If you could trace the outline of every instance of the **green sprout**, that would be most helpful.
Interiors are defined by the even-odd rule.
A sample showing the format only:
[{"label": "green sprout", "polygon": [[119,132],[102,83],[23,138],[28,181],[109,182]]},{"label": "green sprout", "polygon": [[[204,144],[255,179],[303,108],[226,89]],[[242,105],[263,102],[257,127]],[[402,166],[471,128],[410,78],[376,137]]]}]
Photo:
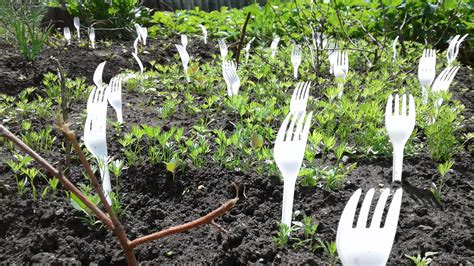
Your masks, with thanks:
[{"label": "green sprout", "polygon": [[446,182],[450,179],[447,176],[448,171],[451,169],[454,164],[454,161],[450,160],[446,162],[437,166],[438,171],[440,175],[440,177],[438,185],[437,185],[433,182],[431,187],[429,189],[437,203],[441,206],[442,200],[442,190],[446,184]]},{"label": "green sprout", "polygon": [[428,265],[432,262],[432,258],[429,258],[438,254],[438,252],[425,252],[424,256],[422,258],[420,254],[418,254],[414,256],[410,256],[405,254],[404,256],[410,260],[415,266],[424,266]]}]

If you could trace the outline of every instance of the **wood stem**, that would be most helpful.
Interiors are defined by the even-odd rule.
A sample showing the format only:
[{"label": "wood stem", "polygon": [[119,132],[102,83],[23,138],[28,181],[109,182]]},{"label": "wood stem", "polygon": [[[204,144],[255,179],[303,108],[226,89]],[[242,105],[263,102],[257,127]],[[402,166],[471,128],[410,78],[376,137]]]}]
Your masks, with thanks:
[{"label": "wood stem", "polygon": [[237,68],[239,67],[240,57],[241,54],[241,50],[243,46],[243,42],[245,38],[246,30],[251,14],[252,13],[248,12],[243,27],[240,39],[236,53],[236,58]]},{"label": "wood stem", "polygon": [[222,215],[234,207],[238,200],[238,187],[234,182],[234,186],[236,187],[236,198],[229,200],[218,208],[213,211],[202,217],[187,223],[176,226],[171,227],[145,236],[140,237],[130,242],[129,244],[132,249],[139,245],[144,243],[149,242],[171,235],[184,232],[190,229],[195,228],[207,224],[213,224],[214,219]]}]

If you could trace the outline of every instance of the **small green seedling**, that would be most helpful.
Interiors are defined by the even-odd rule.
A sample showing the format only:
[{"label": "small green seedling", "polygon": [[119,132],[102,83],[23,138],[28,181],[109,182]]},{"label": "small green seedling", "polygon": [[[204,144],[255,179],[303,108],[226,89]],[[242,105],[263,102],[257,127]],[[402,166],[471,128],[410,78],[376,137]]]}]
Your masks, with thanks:
[{"label": "small green seedling", "polygon": [[425,252],[424,257],[421,257],[420,253],[415,256],[409,256],[405,254],[404,256],[409,259],[410,259],[413,264],[413,265],[420,266],[424,266],[428,265],[432,262],[432,258],[429,257],[435,256],[439,252]]},{"label": "small green seedling", "polygon": [[278,247],[282,247],[287,245],[290,238],[290,234],[293,230],[294,229],[290,227],[285,224],[281,223],[278,224],[279,229],[278,233],[276,237],[274,237],[274,241],[275,241]]},{"label": "small green seedling", "polygon": [[328,264],[331,265],[336,265],[339,259],[337,255],[337,247],[336,242],[330,241],[332,242],[324,242],[320,239],[318,239],[319,243],[319,245],[315,245],[313,251],[315,251],[319,249],[323,249],[326,254],[327,254],[328,258]]},{"label": "small green seedling", "polygon": [[440,179],[438,185],[436,185],[433,181],[432,185],[429,189],[438,204],[441,205],[442,201],[442,190],[449,179],[447,176],[448,171],[451,169],[454,164],[454,161],[450,160],[446,162],[437,166],[438,171],[440,175]]},{"label": "small green seedling", "polygon": [[173,159],[166,163],[166,167],[167,171],[171,172],[173,176],[173,181],[176,181],[175,177],[177,166],[177,161],[176,157],[173,157]]},{"label": "small green seedling", "polygon": [[[93,213],[75,194],[71,193],[70,194],[71,203],[73,207],[73,208],[83,213],[85,217],[78,217],[87,224],[92,227],[96,225],[101,223],[101,221],[96,219],[96,217]],[[92,189],[89,185],[80,184],[79,187],[81,191],[94,205],[98,205],[100,201],[100,199],[98,195],[93,195],[92,193]]]},{"label": "small green seedling", "polygon": [[59,183],[59,179],[55,177],[54,177],[50,179],[45,178],[47,179],[46,180],[49,185],[48,187],[45,187],[41,195],[43,199],[44,199],[49,189],[52,189],[53,197],[55,196],[57,191],[57,187]]}]

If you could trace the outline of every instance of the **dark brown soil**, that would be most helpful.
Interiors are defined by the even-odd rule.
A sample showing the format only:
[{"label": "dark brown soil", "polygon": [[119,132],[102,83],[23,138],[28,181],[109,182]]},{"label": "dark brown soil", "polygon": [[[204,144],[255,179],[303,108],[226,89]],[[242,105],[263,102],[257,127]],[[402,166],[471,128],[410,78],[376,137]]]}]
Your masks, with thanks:
[{"label": "dark brown soil", "polygon": [[[174,183],[164,167],[143,166],[126,170],[120,180],[120,191],[124,212],[120,218],[130,239],[191,220],[206,214],[234,196],[235,192],[231,182],[238,182],[242,190],[236,207],[216,221],[229,233],[224,235],[209,225],[141,246],[135,250],[139,262],[182,264],[186,262],[228,265],[256,263],[288,263],[327,264],[327,256],[321,251],[311,252],[304,248],[297,250],[292,245],[282,248],[276,246],[274,240],[281,211],[282,185],[278,176],[259,175],[251,172],[228,171],[209,160],[202,169],[189,168],[180,172]],[[3,161],[0,167],[0,263],[90,263],[124,265],[125,260],[117,240],[103,227],[88,228],[79,218],[80,214],[72,208],[61,190],[55,199],[33,201],[30,194],[19,196],[16,192],[16,184],[12,173]],[[437,178],[436,163],[423,155],[405,160],[402,186],[404,190],[402,209],[397,233],[389,261],[390,265],[409,264],[404,254],[413,255],[429,251],[439,252],[434,261],[438,264],[457,264],[470,265],[474,263],[473,224],[474,215],[472,154],[464,152],[455,157],[455,165],[443,194],[444,206],[438,206],[427,189]],[[83,48],[67,47],[68,51],[48,47],[34,63],[27,63],[6,42],[0,42],[0,92],[12,95],[29,86],[39,86],[44,73],[55,70],[55,66],[49,58],[52,54],[59,59],[70,76],[85,76],[90,84],[95,67],[102,61],[108,60],[104,81],[108,80],[121,69],[136,68],[130,53],[131,42],[116,42],[110,47],[103,47],[93,51]],[[325,241],[335,241],[338,221],[345,204],[353,192],[360,187],[366,191],[370,188],[391,187],[391,159],[359,160],[358,166],[349,176],[343,189],[331,192],[318,188],[296,187],[294,209],[302,213],[295,219],[301,222],[303,213],[310,216],[319,223],[318,236]],[[473,104],[472,71],[463,67],[458,74],[453,89],[454,96],[467,107],[463,114],[467,119],[472,117]],[[156,60],[169,63],[175,53],[174,47],[164,47],[162,41],[150,41],[150,54],[142,57],[143,61]],[[125,108],[124,118],[132,124],[148,121],[153,114]],[[211,49],[193,48],[205,60],[210,60],[216,49],[213,44]],[[75,166],[71,171],[73,182],[84,181],[79,167]],[[178,115],[178,124],[190,126],[195,120]],[[129,101],[140,101],[140,95],[128,92],[124,97]],[[217,124],[225,128],[228,122],[224,116]],[[110,145],[111,150],[120,151],[120,146],[115,142]],[[10,158],[5,149],[0,147],[0,156]],[[468,123],[465,132],[472,132],[473,125]],[[469,91],[459,91],[459,87],[469,87]],[[56,166],[58,158],[49,158]]]}]

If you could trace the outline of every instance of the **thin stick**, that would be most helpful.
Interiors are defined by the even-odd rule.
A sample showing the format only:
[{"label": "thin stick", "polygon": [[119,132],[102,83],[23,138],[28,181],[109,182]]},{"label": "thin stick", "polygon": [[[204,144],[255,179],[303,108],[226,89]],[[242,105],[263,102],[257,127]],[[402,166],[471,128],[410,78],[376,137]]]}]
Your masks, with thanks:
[{"label": "thin stick", "polygon": [[59,179],[63,186],[74,194],[102,221],[110,230],[114,230],[114,226],[111,220],[99,208],[89,201],[87,197],[59,171],[50,164],[43,158],[18,138],[2,125],[0,125],[0,135],[4,136],[15,144],[19,148],[28,154],[45,169],[51,174]]},{"label": "thin stick", "polygon": [[132,249],[139,245],[144,243],[153,241],[173,234],[180,233],[184,232],[190,229],[201,226],[207,224],[212,224],[214,219],[222,215],[228,211],[233,208],[239,199],[239,193],[237,185],[234,183],[235,188],[236,186],[236,197],[228,201],[222,205],[218,208],[206,215],[193,221],[180,225],[168,228],[161,231],[144,236],[138,238],[130,242],[129,244]]},{"label": "thin stick", "polygon": [[249,12],[248,11],[246,19],[244,23],[241,35],[240,40],[236,53],[236,59],[237,67],[238,69],[239,65],[241,50],[243,45],[244,37],[245,39],[246,30],[251,13]]},{"label": "thin stick", "polygon": [[[58,73],[61,89],[61,95],[60,93],[61,101],[60,106],[62,110],[62,121],[64,121],[64,123],[68,123],[69,117],[70,105],[70,101],[66,97],[66,79],[64,70],[58,59],[53,57],[52,60],[56,61],[58,69]],[[64,172],[63,172],[66,177],[69,178],[70,167],[71,163],[71,146],[70,142],[66,139],[64,141],[65,152],[66,156],[65,167]]]}]

